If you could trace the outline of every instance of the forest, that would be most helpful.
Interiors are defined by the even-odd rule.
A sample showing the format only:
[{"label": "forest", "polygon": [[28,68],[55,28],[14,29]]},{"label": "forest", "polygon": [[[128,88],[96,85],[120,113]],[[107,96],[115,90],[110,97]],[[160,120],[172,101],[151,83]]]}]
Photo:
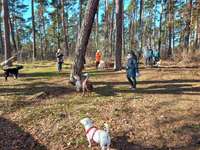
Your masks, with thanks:
[{"label": "forest", "polygon": [[88,149],[133,150],[198,150],[200,146],[200,28],[200,0],[0,0],[0,132],[0,150],[84,150]]},{"label": "forest", "polygon": [[[116,9],[116,4],[121,5],[121,18],[122,30],[120,36],[122,35],[121,50],[124,55],[131,50],[143,50],[148,46],[161,51],[162,58],[175,58],[184,52],[187,55],[198,50],[200,43],[200,33],[199,16],[200,8],[198,0],[145,0],[125,0],[119,4],[114,1],[104,0],[99,2],[99,6],[95,16],[91,34],[87,48],[87,56],[92,57],[97,49],[102,50],[106,58],[114,57],[116,45],[116,34],[117,28],[116,24],[117,16],[115,15]],[[77,38],[80,31],[82,21],[86,10],[87,0],[51,0],[34,0],[30,2],[27,0],[11,0],[6,3],[7,6],[5,10],[1,7],[1,12],[5,11],[9,14],[3,18],[1,17],[0,53],[2,59],[5,52],[3,35],[6,30],[3,26],[3,21],[4,19],[8,20],[6,26],[10,33],[8,38],[10,39],[10,45],[7,54],[8,59],[13,54],[18,53],[21,60],[50,60],[55,58],[55,53],[58,48],[61,48],[64,52],[66,57],[73,57],[75,51]]]}]

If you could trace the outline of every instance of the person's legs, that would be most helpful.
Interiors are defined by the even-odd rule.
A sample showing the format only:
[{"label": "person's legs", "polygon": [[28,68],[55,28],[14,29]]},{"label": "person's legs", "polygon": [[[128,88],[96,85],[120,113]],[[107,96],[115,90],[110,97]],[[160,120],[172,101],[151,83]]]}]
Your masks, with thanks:
[{"label": "person's legs", "polygon": [[59,62],[57,62],[56,66],[57,64],[57,70],[59,73]]},{"label": "person's legs", "polygon": [[60,64],[60,71],[62,71],[62,61]]},{"label": "person's legs", "polygon": [[133,79],[133,88],[136,88],[136,83],[137,85],[136,78],[135,77],[131,78]]},{"label": "person's legs", "polygon": [[57,64],[57,68],[58,72],[60,72],[62,68],[62,63],[58,62]]},{"label": "person's legs", "polygon": [[145,64],[147,67],[148,63],[148,59],[149,58],[145,57]]},{"label": "person's legs", "polygon": [[98,69],[99,61],[96,61],[96,69]]},{"label": "person's legs", "polygon": [[127,78],[129,82],[130,83],[132,88],[134,88],[134,84],[131,78],[127,76]]}]

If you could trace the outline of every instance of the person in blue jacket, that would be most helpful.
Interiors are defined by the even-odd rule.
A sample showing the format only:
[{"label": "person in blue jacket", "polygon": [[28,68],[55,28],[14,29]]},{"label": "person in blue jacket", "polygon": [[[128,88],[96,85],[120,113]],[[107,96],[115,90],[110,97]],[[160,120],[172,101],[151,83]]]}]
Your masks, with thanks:
[{"label": "person in blue jacket", "polygon": [[128,58],[127,67],[126,65],[127,78],[129,82],[131,85],[131,89],[134,90],[136,89],[136,83],[137,85],[136,80],[136,73],[138,73],[138,63],[137,58],[134,52],[132,50],[129,54],[128,52],[127,60]]}]

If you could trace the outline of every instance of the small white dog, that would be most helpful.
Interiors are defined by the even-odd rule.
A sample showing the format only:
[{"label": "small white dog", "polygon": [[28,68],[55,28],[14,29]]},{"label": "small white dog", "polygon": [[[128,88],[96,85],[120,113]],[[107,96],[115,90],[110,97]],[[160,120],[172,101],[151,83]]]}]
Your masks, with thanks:
[{"label": "small white dog", "polygon": [[80,121],[80,122],[84,127],[86,132],[86,136],[89,143],[88,147],[91,147],[92,140],[93,141],[100,144],[102,150],[107,150],[105,149],[109,150],[111,142],[111,139],[109,135],[109,129],[108,124],[104,123],[105,128],[104,130],[100,130],[96,128],[93,124],[93,121],[92,120],[88,118],[85,118]]},{"label": "small white dog", "polygon": [[102,60],[100,60],[98,67],[99,70],[101,70],[105,69],[105,62]]}]

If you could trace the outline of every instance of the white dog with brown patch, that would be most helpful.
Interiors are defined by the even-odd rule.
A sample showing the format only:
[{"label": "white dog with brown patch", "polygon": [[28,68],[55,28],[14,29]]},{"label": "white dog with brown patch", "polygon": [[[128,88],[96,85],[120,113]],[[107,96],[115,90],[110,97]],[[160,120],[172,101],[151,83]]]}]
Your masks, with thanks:
[{"label": "white dog with brown patch", "polygon": [[88,147],[91,147],[92,145],[92,141],[93,141],[100,144],[102,150],[109,150],[111,142],[111,139],[109,135],[109,129],[108,124],[104,123],[105,128],[104,130],[100,130],[96,128],[93,124],[93,121],[92,120],[88,118],[85,118],[80,121],[80,122],[84,127],[86,132],[86,136],[89,143]]}]

